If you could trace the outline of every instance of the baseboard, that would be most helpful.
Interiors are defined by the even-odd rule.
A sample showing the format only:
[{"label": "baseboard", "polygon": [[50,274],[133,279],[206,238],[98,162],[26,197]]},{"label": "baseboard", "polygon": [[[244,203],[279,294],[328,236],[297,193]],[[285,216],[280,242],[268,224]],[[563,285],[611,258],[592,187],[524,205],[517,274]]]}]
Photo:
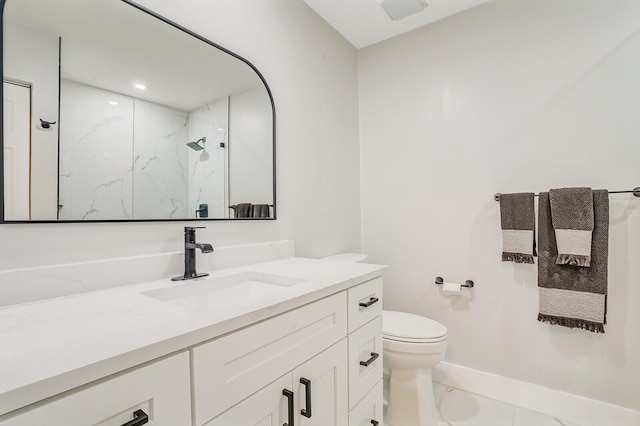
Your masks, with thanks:
[{"label": "baseboard", "polygon": [[585,426],[591,425],[598,426],[604,425],[631,426],[640,425],[640,411],[635,410],[592,399],[548,388],[530,383],[445,362],[441,362],[433,371],[433,380],[444,385],[456,388],[521,407]]}]

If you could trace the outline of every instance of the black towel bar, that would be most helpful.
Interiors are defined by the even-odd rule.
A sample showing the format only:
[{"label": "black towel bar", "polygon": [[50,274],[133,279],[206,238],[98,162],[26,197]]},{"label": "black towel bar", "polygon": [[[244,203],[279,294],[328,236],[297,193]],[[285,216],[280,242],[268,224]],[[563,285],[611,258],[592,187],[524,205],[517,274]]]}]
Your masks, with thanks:
[{"label": "black towel bar", "polygon": [[[632,190],[616,191],[609,191],[608,190],[609,194],[630,193],[637,197],[640,197],[640,187],[637,187]],[[494,195],[494,200],[496,201],[500,201],[500,197],[501,193],[497,193],[495,194]],[[534,194],[535,198],[539,196],[539,194]]]}]

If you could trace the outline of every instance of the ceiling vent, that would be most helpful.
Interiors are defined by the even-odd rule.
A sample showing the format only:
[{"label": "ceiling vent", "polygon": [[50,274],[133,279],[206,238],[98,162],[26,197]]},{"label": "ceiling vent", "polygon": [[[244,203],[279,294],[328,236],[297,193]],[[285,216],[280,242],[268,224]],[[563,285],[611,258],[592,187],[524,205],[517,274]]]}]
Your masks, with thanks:
[{"label": "ceiling vent", "polygon": [[427,0],[377,0],[390,18],[392,20],[397,21],[422,11],[430,5]]}]

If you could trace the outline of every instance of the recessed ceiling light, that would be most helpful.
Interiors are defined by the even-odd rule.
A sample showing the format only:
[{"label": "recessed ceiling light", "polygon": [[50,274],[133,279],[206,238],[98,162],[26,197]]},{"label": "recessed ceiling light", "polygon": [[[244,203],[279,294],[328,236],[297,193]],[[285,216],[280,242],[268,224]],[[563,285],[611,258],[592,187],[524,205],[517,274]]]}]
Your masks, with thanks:
[{"label": "recessed ceiling light", "polygon": [[141,90],[145,90],[146,88],[147,87],[143,84],[137,83],[138,84],[134,84],[134,87]]},{"label": "recessed ceiling light", "polygon": [[430,5],[427,0],[378,0],[381,6],[392,20],[397,21],[405,18],[409,16],[420,12]]},{"label": "recessed ceiling light", "polygon": [[118,102],[114,101],[109,101],[108,103],[111,105],[118,105]]}]

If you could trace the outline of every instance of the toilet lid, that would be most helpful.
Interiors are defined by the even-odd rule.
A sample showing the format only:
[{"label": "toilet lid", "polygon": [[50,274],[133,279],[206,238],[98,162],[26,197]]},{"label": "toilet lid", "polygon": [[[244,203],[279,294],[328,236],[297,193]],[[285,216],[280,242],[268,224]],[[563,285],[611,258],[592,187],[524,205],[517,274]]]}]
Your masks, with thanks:
[{"label": "toilet lid", "polygon": [[353,263],[362,262],[367,259],[368,255],[361,253],[339,253],[341,254],[336,254],[329,256],[323,257],[322,260],[336,261]]},{"label": "toilet lid", "polygon": [[404,312],[390,311],[383,311],[383,336],[390,339],[411,342],[427,342],[435,340],[440,340],[447,335],[447,327],[438,322],[425,317]]}]

